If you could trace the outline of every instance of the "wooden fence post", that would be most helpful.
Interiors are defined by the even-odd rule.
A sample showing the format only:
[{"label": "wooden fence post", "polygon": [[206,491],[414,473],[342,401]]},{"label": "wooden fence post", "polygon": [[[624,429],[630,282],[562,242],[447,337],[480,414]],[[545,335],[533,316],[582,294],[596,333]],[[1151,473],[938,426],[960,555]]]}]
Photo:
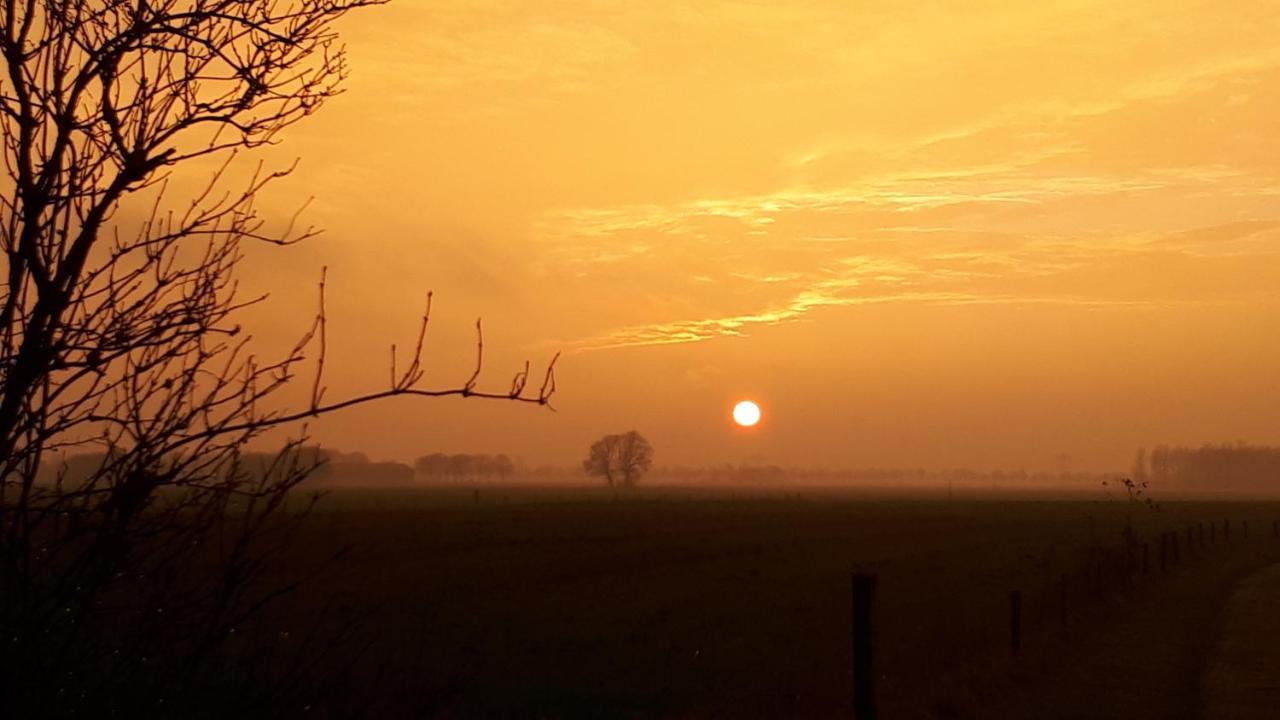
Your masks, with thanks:
[{"label": "wooden fence post", "polygon": [[873,665],[874,657],[874,641],[873,612],[877,578],[876,574],[853,572],[852,577],[852,648],[853,670],[853,703],[855,720],[876,720]]}]

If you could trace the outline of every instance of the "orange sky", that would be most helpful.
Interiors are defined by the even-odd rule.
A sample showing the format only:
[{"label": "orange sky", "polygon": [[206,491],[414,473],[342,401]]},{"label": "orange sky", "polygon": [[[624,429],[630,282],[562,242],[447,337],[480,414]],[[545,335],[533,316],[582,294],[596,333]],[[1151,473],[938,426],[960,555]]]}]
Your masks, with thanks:
[{"label": "orange sky", "polygon": [[[352,72],[345,94],[287,133],[268,161],[303,160],[292,178],[273,188],[263,204],[282,215],[313,195],[306,218],[327,233],[303,247],[254,249],[246,279],[274,296],[253,322],[266,349],[275,333],[297,334],[308,321],[320,265],[330,265],[330,395],[385,386],[388,343],[410,343],[424,292],[437,292],[427,383],[456,386],[469,375],[471,322],[485,318],[488,386],[501,390],[526,356],[538,364],[563,349],[556,412],[496,403],[404,399],[346,413],[312,426],[323,443],[405,461],[431,451],[507,451],[531,462],[576,463],[596,436],[635,428],[652,440],[660,463],[772,462],[808,465],[1055,468],[1062,452],[1076,469],[1125,468],[1137,446],[1161,442],[1280,441],[1277,381],[1280,251],[1280,9],[1270,0],[1231,2],[888,2],[396,0],[343,21]],[[748,437],[727,425],[730,403],[745,395],[761,401],[767,422]]]}]

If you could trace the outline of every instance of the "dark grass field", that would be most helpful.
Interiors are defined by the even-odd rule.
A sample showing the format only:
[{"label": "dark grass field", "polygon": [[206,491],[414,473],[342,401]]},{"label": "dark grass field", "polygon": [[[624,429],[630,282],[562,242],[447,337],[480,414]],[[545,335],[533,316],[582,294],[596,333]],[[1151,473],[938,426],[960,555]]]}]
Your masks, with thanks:
[{"label": "dark grass field", "polygon": [[[281,626],[296,626],[327,601],[351,633],[326,662],[342,665],[309,715],[328,717],[851,717],[850,571],[877,572],[877,675],[881,717],[1196,717],[1201,660],[1212,642],[1218,609],[1238,578],[1280,556],[1271,523],[1280,512],[1277,503],[1165,503],[1158,512],[1116,501],[1025,499],[946,502],[816,490],[744,491],[655,488],[626,493],[592,489],[506,489],[333,491],[306,525],[291,564],[303,567],[344,543],[354,546],[349,554],[279,608]],[[1204,522],[1207,544],[1210,522],[1216,523],[1217,544],[1189,554],[1184,542],[1179,565],[1160,573],[1155,533]],[[1009,656],[1009,594],[1023,592],[1024,647],[1017,661]],[[1139,545],[1125,566],[1122,539],[1126,515],[1148,546],[1148,575],[1141,574]],[[1062,578],[1066,576],[1067,626],[1062,625]],[[1224,542],[1220,523],[1231,519],[1232,542]]]}]

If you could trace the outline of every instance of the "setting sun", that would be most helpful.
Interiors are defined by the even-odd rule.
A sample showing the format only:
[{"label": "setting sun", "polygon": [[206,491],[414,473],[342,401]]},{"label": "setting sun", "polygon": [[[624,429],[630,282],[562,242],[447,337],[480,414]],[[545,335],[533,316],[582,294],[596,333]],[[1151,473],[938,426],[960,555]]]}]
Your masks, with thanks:
[{"label": "setting sun", "polygon": [[761,410],[758,404],[749,400],[745,400],[736,404],[733,409],[732,414],[733,419],[736,424],[743,427],[750,427],[755,425],[761,420]]}]

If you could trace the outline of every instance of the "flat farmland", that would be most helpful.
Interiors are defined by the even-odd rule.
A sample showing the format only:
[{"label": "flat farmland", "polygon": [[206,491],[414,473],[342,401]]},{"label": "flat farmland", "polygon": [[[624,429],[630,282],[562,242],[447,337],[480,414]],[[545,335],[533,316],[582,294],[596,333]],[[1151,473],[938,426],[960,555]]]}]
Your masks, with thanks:
[{"label": "flat farmland", "polygon": [[[1080,695],[1058,682],[1070,657],[1074,684],[1107,683],[1114,670],[1077,666],[1092,644],[1147,633],[1107,652],[1116,663],[1147,656],[1146,636],[1159,637],[1170,657],[1203,652],[1217,604],[1238,577],[1275,559],[1280,542],[1271,535],[1276,503],[1167,502],[1157,511],[1120,501],[1013,499],[950,502],[820,490],[746,491],[653,488],[624,493],[585,488],[336,490],[322,500],[291,550],[290,565],[306,568],[343,545],[352,550],[276,609],[282,623],[299,623],[323,603],[346,622],[348,634],[338,649],[346,668],[327,685],[319,708],[326,716],[435,717],[849,717],[852,713],[850,572],[874,572],[878,578],[875,613],[877,694],[882,717],[995,717]],[[1186,694],[1161,696],[1165,709],[1195,704],[1195,669],[1179,665],[1148,681],[1190,684]],[[1161,608],[1195,606],[1208,621],[1160,628]],[[1022,647],[1016,660],[1010,649],[1010,592],[1022,593]],[[1178,564],[1170,554],[1160,571],[1159,532],[1179,531]],[[1125,551],[1125,522],[1133,525],[1136,541]]]}]

